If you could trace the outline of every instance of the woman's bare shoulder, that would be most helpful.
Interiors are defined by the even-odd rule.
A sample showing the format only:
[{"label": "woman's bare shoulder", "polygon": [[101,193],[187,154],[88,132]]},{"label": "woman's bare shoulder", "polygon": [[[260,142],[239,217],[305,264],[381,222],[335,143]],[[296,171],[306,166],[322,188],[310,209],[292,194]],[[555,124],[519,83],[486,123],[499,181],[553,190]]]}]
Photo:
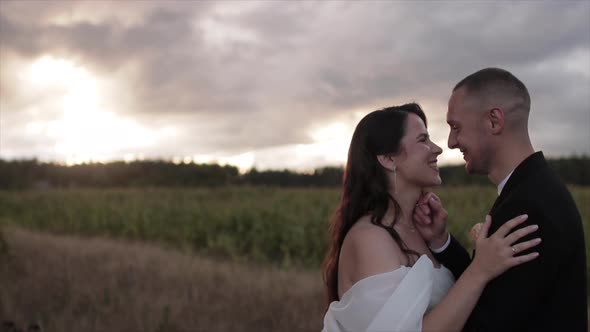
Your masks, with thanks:
[{"label": "woman's bare shoulder", "polygon": [[399,268],[402,264],[402,251],[386,229],[371,223],[369,216],[364,216],[350,229],[343,242],[340,260],[349,267],[353,267],[355,273],[350,273],[351,281],[357,281],[372,275],[388,272]]}]

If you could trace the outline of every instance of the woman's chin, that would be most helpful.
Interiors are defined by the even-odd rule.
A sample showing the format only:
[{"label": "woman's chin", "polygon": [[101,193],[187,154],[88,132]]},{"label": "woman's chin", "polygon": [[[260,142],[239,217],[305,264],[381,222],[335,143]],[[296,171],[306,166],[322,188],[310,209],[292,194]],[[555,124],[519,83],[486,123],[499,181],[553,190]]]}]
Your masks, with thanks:
[{"label": "woman's chin", "polygon": [[432,184],[429,186],[440,186],[442,184],[442,180],[440,176],[438,174],[434,180],[433,178]]},{"label": "woman's chin", "polygon": [[429,179],[420,183],[416,183],[418,187],[423,189],[426,188],[436,187],[441,185],[442,183],[440,177],[437,179]]}]

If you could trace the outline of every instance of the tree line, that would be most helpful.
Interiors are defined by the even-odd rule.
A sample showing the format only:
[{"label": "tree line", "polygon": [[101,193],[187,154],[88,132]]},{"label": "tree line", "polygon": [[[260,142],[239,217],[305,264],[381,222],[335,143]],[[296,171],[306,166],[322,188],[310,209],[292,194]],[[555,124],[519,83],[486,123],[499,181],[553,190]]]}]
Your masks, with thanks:
[{"label": "tree line", "polygon": [[[240,173],[237,167],[227,165],[184,163],[178,164],[162,160],[156,160],[125,162],[93,163],[68,166],[52,163],[46,163],[35,160],[0,160],[0,190],[82,187],[96,187],[100,188],[117,187],[210,187],[234,185],[297,187],[338,187],[342,184],[343,167],[324,167],[305,173],[288,170],[267,170],[261,171],[254,168],[243,174]],[[590,185],[590,157],[584,156],[548,160],[549,164],[567,184],[586,186]],[[441,167],[440,172],[444,185],[487,185],[490,181],[484,176],[473,176],[466,173],[463,165]]]}]

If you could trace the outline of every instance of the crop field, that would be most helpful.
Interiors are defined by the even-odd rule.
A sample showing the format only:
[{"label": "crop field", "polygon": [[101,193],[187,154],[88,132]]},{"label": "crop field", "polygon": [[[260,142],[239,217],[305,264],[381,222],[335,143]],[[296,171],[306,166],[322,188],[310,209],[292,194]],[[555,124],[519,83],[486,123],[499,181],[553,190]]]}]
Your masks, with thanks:
[{"label": "crop field", "polygon": [[[320,330],[321,325],[322,293],[319,266],[327,246],[327,223],[338,203],[338,189],[291,189],[251,187],[211,189],[73,189],[38,191],[0,191],[0,224],[5,240],[0,239],[0,319],[10,318],[19,321],[40,321],[48,328],[92,331],[125,329],[147,331],[234,330],[255,331],[288,329],[294,331]],[[449,213],[449,225],[452,233],[468,246],[467,233],[473,223],[482,221],[496,197],[495,187],[442,187],[436,190]],[[590,224],[590,187],[570,187],[582,215],[587,243]],[[220,324],[222,319],[239,322],[243,325]],[[265,310],[267,314],[251,314],[254,309]]]},{"label": "crop field", "polygon": [[[241,188],[213,189],[177,189],[69,190],[0,192],[0,225],[14,225],[28,229],[59,234],[73,234],[85,236],[102,236],[160,243],[167,246],[233,260],[277,265],[286,268],[293,267],[318,268],[326,248],[327,222],[338,203],[339,191],[334,189]],[[467,246],[467,232],[474,223],[482,221],[497,196],[493,187],[452,187],[436,190],[449,214],[449,225],[452,233]],[[586,231],[590,226],[590,188],[575,187],[571,191],[582,215]]]}]

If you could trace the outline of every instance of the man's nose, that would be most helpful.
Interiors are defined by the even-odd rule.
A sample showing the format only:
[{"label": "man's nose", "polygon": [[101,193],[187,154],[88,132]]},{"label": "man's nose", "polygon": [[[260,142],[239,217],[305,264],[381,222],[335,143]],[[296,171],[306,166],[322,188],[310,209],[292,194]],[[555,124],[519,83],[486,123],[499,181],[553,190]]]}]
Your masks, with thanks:
[{"label": "man's nose", "polygon": [[457,141],[453,133],[452,132],[449,134],[448,141],[448,146],[450,149],[454,149],[457,148]]}]

